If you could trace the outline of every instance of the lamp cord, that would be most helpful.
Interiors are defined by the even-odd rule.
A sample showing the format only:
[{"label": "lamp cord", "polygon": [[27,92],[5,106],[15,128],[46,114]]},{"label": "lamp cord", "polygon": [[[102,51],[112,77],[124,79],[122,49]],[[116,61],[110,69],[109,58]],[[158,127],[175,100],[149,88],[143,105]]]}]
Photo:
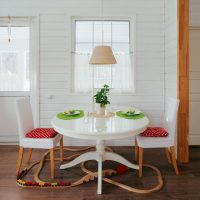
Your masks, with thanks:
[{"label": "lamp cord", "polygon": [[102,26],[102,47],[104,43],[104,25],[103,12],[103,0],[101,0],[101,12]]},{"label": "lamp cord", "polygon": [[11,18],[12,17],[8,16],[7,28],[8,34],[8,42],[11,42]]}]

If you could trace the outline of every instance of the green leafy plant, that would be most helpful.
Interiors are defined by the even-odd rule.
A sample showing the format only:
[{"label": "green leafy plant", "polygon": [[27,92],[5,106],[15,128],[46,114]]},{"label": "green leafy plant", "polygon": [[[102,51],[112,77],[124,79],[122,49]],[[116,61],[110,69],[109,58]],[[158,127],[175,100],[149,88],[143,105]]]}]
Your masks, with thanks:
[{"label": "green leafy plant", "polygon": [[110,104],[110,101],[108,101],[108,96],[107,96],[109,92],[109,87],[108,85],[104,85],[103,88],[102,88],[98,91],[97,92],[93,97],[94,99],[95,97],[95,102],[99,104],[100,104],[101,107],[103,107],[108,104]]}]

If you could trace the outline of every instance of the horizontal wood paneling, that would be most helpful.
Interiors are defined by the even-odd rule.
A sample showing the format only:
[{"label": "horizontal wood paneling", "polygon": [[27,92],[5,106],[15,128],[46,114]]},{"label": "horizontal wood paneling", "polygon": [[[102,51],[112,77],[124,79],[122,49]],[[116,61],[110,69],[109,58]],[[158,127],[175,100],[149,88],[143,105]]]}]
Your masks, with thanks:
[{"label": "horizontal wood paneling", "polygon": [[200,47],[200,30],[190,30],[190,70],[189,68],[190,76],[189,88],[190,98],[190,117],[189,121],[190,127],[189,126],[190,136],[190,144],[193,145],[199,145],[200,143],[200,125],[199,121],[200,117],[200,59],[199,55]]},{"label": "horizontal wood paneling", "polygon": [[190,15],[190,26],[200,26],[200,1],[198,0],[190,0],[190,13],[189,11]]},{"label": "horizontal wood paneling", "polygon": [[[199,125],[200,111],[199,109],[200,105],[200,70],[199,61],[200,39],[199,35],[200,31],[198,30],[191,30],[190,33],[190,48],[194,49],[190,53],[190,84],[189,82],[190,88],[189,87],[190,93],[190,144],[196,145],[200,145],[200,129]],[[199,28],[200,26],[200,1],[196,0],[190,0],[190,25],[192,29],[193,26]]]},{"label": "horizontal wood paneling", "polygon": [[169,97],[177,97],[177,19],[177,2],[173,0],[165,0],[165,100]]}]

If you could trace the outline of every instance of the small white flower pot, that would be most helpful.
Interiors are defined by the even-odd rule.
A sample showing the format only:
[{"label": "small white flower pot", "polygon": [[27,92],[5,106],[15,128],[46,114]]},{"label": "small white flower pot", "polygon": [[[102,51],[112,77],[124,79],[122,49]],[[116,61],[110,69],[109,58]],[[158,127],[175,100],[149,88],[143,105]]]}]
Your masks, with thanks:
[{"label": "small white flower pot", "polygon": [[106,107],[106,106],[101,107],[99,103],[97,110],[97,114],[101,115],[105,115]]}]

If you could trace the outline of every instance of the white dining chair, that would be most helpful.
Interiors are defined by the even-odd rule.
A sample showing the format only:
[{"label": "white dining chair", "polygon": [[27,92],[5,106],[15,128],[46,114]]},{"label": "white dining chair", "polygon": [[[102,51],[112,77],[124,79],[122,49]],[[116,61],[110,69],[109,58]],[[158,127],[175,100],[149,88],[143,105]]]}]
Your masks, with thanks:
[{"label": "white dining chair", "polygon": [[[134,152],[135,150],[135,159],[137,162],[138,156],[138,147],[139,149],[139,177],[142,177],[142,173],[143,155],[143,149],[146,148],[165,148],[165,152],[167,157],[168,162],[171,163],[172,158],[172,162],[175,172],[176,175],[179,175],[179,171],[177,165],[175,153],[175,141],[176,133],[177,117],[179,104],[179,100],[174,98],[170,98],[168,99],[167,99],[165,119],[164,121],[163,128],[167,131],[168,135],[167,137],[147,137],[141,136],[141,134],[136,136],[135,145]],[[171,157],[170,159],[170,155],[171,153]]]},{"label": "white dining chair", "polygon": [[[29,98],[21,98],[16,100],[16,110],[18,126],[19,140],[19,149],[17,166],[16,171],[16,175],[18,175],[20,170],[23,158],[24,148],[28,148],[28,152],[26,162],[26,164],[28,164],[31,158],[33,148],[40,149],[50,149],[50,162],[51,174],[51,178],[54,178],[54,148],[60,141],[60,161],[63,161],[63,138],[61,134],[55,133],[55,136],[50,138],[45,138],[47,136],[43,134],[44,138],[30,138],[26,136],[26,134],[36,130],[37,131],[41,131],[41,134],[45,132],[45,134],[48,134],[49,128],[44,128],[34,129],[34,125],[33,120],[32,111]],[[51,131],[55,131],[52,128]]]}]

